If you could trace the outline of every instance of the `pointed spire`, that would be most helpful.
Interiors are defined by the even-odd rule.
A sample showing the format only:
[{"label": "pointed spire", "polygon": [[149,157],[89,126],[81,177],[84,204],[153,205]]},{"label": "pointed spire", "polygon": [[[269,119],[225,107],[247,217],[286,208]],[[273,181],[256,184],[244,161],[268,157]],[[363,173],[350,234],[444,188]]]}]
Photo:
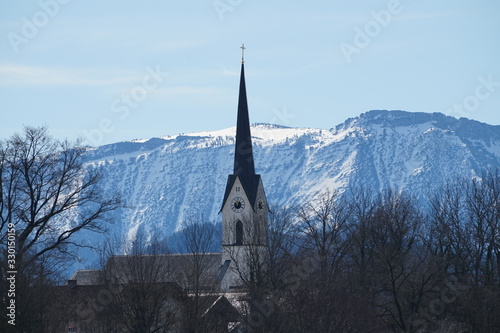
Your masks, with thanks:
[{"label": "pointed spire", "polygon": [[241,68],[238,108],[237,124],[235,150],[234,167],[234,175],[240,176],[244,182],[251,179],[255,174],[251,136],[246,90],[244,70],[244,63],[242,63]]},{"label": "pointed spire", "polygon": [[[255,173],[251,135],[245,80],[244,69],[244,55],[242,52],[242,60],[240,81],[238,107],[237,123],[234,162],[234,169],[233,174],[228,176],[228,180],[221,209],[221,212],[226,203],[235,182],[238,177],[241,182],[244,191],[250,202],[252,209],[255,207],[258,189],[261,182],[261,177]],[[244,53],[244,47],[242,44],[242,50]]]}]

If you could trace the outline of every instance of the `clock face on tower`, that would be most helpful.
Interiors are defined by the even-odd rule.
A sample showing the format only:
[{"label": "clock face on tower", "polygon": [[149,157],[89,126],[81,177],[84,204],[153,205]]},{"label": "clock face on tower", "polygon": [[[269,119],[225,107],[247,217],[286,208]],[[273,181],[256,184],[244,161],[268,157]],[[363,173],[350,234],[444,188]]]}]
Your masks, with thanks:
[{"label": "clock face on tower", "polygon": [[265,204],[263,198],[259,197],[257,200],[257,210],[259,213],[263,213],[265,208]]},{"label": "clock face on tower", "polygon": [[243,198],[239,197],[235,197],[231,202],[231,208],[233,211],[234,212],[239,213],[243,211],[245,207],[245,202]]}]

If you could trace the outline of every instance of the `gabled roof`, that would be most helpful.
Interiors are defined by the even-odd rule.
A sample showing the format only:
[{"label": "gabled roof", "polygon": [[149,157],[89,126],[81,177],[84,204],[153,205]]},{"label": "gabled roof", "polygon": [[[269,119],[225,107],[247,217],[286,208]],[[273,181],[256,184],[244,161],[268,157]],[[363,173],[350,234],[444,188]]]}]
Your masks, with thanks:
[{"label": "gabled roof", "polygon": [[[244,191],[249,200],[252,209],[254,209],[258,190],[258,186],[262,176],[256,174],[251,177],[247,178],[246,185],[240,177],[240,179]],[[223,201],[221,208],[221,212],[237,177],[236,175],[230,175],[229,174]]]},{"label": "gabled roof", "polygon": [[223,317],[226,322],[236,322],[240,320],[240,315],[236,309],[228,300],[225,296],[221,295],[209,295],[205,296],[200,296],[200,303],[201,307],[200,311],[202,314],[202,318],[213,316]]}]

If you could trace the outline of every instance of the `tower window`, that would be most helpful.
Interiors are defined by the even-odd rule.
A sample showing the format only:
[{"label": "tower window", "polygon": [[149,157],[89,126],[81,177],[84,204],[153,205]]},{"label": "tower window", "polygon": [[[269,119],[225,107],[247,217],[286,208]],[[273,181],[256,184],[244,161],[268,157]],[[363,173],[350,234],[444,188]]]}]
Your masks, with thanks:
[{"label": "tower window", "polygon": [[236,237],[235,245],[242,245],[243,243],[243,226],[242,222],[238,220],[236,223],[235,233]]}]

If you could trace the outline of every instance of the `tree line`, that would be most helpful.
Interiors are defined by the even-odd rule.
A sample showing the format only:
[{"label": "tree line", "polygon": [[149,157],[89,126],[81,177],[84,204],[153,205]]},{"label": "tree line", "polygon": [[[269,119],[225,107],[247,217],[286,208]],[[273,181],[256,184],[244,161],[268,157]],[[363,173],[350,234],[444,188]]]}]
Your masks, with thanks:
[{"label": "tree line", "polygon": [[249,281],[249,305],[247,326],[251,332],[453,332],[500,332],[500,176],[497,171],[485,171],[481,177],[450,182],[424,205],[405,192],[387,191],[380,194],[367,189],[349,189],[342,194],[338,191],[326,191],[299,207],[279,209],[271,218],[269,226],[269,259],[259,270],[265,271],[260,280]]}]

